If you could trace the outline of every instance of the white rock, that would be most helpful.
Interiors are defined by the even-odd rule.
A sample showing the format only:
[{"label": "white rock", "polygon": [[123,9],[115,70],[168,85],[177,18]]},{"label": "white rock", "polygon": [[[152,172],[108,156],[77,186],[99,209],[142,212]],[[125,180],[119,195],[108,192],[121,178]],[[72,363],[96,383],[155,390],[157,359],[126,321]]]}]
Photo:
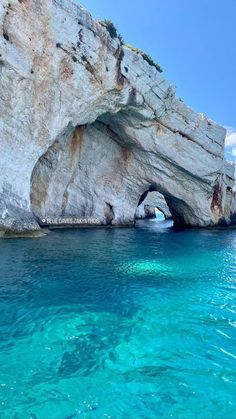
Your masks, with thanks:
[{"label": "white rock", "polygon": [[19,212],[26,215],[23,230],[32,228],[32,214],[38,217],[71,215],[97,217],[101,224],[133,224],[137,205],[141,195],[151,188],[163,194],[176,223],[198,226],[215,225],[222,222],[229,223],[232,211],[232,189],[235,175],[224,159],[225,130],[205,117],[194,112],[176,97],[173,88],[154,67],[149,65],[140,55],[120,46],[118,39],[113,39],[102,25],[92,20],[91,15],[81,7],[68,0],[10,0],[2,0],[0,7],[0,93],[0,130],[1,134],[0,151],[1,158],[0,185],[2,228],[8,223],[5,210],[9,208],[17,221]]}]

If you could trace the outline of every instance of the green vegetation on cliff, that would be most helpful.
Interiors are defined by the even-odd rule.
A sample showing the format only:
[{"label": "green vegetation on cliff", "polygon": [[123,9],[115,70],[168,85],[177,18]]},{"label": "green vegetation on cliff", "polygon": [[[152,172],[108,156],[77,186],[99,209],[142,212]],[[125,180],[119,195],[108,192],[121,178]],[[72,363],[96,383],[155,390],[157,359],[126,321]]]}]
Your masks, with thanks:
[{"label": "green vegetation on cliff", "polygon": [[[119,33],[116,27],[112,21],[107,19],[99,22],[106,28],[110,35],[112,39],[118,38],[120,41],[121,45],[124,45],[124,42],[122,37]],[[133,51],[134,52],[142,56],[145,61],[150,65],[156,68],[159,72],[163,71],[160,65],[153,60],[152,57],[147,54],[141,50],[128,44],[125,44],[126,47]]]},{"label": "green vegetation on cliff", "polygon": [[128,44],[126,44],[124,45],[132,51],[142,56],[144,60],[148,62],[149,64],[150,65],[155,67],[159,72],[163,72],[163,70],[160,65],[153,60],[152,57],[147,54],[141,50]]}]

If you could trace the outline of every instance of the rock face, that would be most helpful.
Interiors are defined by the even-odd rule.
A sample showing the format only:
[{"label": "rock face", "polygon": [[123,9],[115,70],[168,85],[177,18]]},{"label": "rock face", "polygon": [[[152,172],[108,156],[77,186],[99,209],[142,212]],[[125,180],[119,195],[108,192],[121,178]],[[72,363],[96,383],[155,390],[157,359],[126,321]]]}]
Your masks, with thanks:
[{"label": "rock face", "polygon": [[173,217],[172,216],[170,212],[164,197],[163,196],[163,195],[157,192],[149,192],[147,196],[143,202],[137,208],[135,216],[138,219],[143,219],[153,217],[155,217],[155,209],[157,209],[162,212],[165,217],[165,219],[169,219]]},{"label": "rock face", "polygon": [[81,7],[68,0],[2,0],[0,6],[0,127],[1,139],[0,202],[1,230],[7,229],[14,225],[21,231],[39,228],[36,217],[66,216],[97,217],[102,225],[133,225],[137,205],[147,191],[157,191],[163,194],[176,224],[195,226],[207,226],[230,222],[232,210],[232,189],[234,181],[234,169],[224,161],[224,146],[225,130],[204,116],[195,113],[176,97],[174,89],[155,68],[147,63],[141,55],[120,44],[118,38],[112,39],[105,27],[93,20],[90,14]]},{"label": "rock face", "polygon": [[234,192],[233,197],[233,202],[232,213],[231,220],[233,224],[236,224],[236,192]]}]

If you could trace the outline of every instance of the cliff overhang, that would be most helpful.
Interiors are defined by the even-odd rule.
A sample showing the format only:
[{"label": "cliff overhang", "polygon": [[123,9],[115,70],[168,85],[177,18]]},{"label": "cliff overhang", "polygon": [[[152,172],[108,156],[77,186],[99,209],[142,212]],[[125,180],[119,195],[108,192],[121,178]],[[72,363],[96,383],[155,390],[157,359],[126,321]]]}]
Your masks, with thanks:
[{"label": "cliff overhang", "polygon": [[233,210],[234,167],[225,161],[224,154],[225,129],[221,127],[203,115],[195,113],[176,96],[175,90],[165,79],[155,66],[150,64],[141,53],[124,46],[119,38],[112,38],[106,27],[93,19],[87,11],[69,0],[12,0],[10,4],[5,0],[0,4],[0,122],[1,144],[0,201],[0,227],[2,231],[25,232],[39,229],[38,221],[48,217],[84,217],[98,219],[100,225],[133,225],[139,198],[149,190],[163,194],[176,225],[204,227],[231,223]]}]

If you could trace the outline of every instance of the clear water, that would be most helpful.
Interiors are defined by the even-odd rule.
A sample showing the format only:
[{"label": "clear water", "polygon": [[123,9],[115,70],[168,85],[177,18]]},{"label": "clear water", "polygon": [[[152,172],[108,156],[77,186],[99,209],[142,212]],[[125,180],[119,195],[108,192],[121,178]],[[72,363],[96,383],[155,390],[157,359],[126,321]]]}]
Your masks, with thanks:
[{"label": "clear water", "polygon": [[38,239],[12,239],[0,241],[0,346],[0,401],[0,419],[71,419],[75,418],[98,419],[109,418],[116,419],[171,418],[188,419],[231,419],[236,418],[236,307],[235,303],[236,255],[236,230],[210,230],[172,231],[166,223],[159,224],[151,220],[139,223],[139,227],[134,229],[96,229],[55,231],[46,237]]}]

